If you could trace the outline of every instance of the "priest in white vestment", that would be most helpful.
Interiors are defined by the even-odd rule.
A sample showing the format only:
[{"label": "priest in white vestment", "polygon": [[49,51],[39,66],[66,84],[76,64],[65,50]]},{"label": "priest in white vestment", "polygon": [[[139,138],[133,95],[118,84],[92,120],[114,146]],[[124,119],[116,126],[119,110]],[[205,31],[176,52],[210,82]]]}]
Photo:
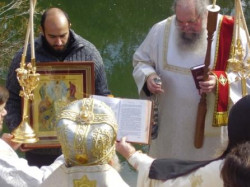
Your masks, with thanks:
[{"label": "priest in white vestment", "polygon": [[[18,144],[10,141],[14,136],[9,134],[4,133],[0,139],[0,187],[35,187],[39,186],[42,182],[44,180],[58,167],[63,163],[63,156],[57,158],[55,162],[49,166],[44,166],[40,168],[33,166],[29,166],[26,160],[18,156],[14,149],[19,148],[21,144]],[[9,96],[8,90],[0,85],[0,133],[2,130],[3,117],[8,113],[5,109],[5,105]]]},{"label": "priest in white vestment", "polygon": [[[117,143],[116,148],[119,153],[125,157],[128,161],[138,172],[137,187],[207,187],[224,187],[222,178],[221,177],[221,168],[223,167],[224,161],[227,155],[239,145],[250,141],[250,120],[249,116],[250,112],[250,95],[248,95],[238,101],[232,108],[230,112],[228,124],[228,145],[225,151],[217,158],[212,160],[202,161],[187,161],[175,159],[154,159],[140,152],[135,150],[133,146],[125,141],[126,138],[122,138],[121,142]],[[239,180],[244,178],[245,176],[238,179]],[[246,183],[244,180],[243,184]]]},{"label": "priest in white vestment", "polygon": [[[211,73],[209,73],[208,80],[199,82],[200,90],[196,88],[190,69],[192,67],[203,64],[205,60],[207,45],[207,34],[206,27],[207,17],[206,0],[176,0],[174,7],[176,14],[154,25],[141,45],[136,51],[133,57],[133,64],[134,68],[133,73],[140,97],[150,99],[150,96],[157,96],[159,105],[158,108],[158,137],[150,142],[149,156],[160,158],[173,158],[199,160],[210,159],[214,156],[216,150],[227,137],[226,127],[220,127],[227,124],[228,109],[238,100],[242,97],[241,88],[241,82],[235,80],[236,75],[231,70],[227,69],[227,60],[229,55],[232,36],[233,23],[233,19],[226,16],[218,15],[217,24],[217,29],[214,34],[211,49],[211,60],[210,65]],[[194,141],[197,109],[200,98],[199,92],[206,93],[207,109],[205,124],[204,142],[202,148],[197,149],[194,145]],[[247,46],[243,32],[242,46],[244,50]],[[161,79],[161,84],[157,84],[153,81],[156,77]],[[247,87],[250,88],[250,81],[247,79]],[[243,56],[246,56],[246,50],[243,51]],[[225,107],[221,110],[220,106]],[[224,102],[227,104],[220,104]]]},{"label": "priest in white vestment", "polygon": [[117,132],[117,123],[112,110],[104,103],[98,100],[91,98],[86,98],[84,99],[75,101],[66,106],[58,117],[57,129],[57,133],[62,149],[63,154],[65,158],[65,163],[52,173],[48,179],[41,185],[45,187],[51,186],[70,187],[80,186],[111,187],[129,187],[123,180],[115,168],[119,165],[118,159],[116,155],[115,147]]}]

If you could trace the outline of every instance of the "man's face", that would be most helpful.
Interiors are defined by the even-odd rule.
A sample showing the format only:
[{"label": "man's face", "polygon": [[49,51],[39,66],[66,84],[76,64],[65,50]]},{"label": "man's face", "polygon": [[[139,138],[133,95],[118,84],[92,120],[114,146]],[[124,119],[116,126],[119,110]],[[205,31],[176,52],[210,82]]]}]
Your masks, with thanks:
[{"label": "man's face", "polygon": [[0,132],[1,132],[3,127],[2,126],[4,118],[5,115],[6,117],[7,111],[6,112],[5,107],[6,103],[2,103],[4,104],[0,105]]},{"label": "man's face", "polygon": [[64,52],[67,46],[67,44],[69,40],[69,27],[68,22],[55,24],[51,24],[50,21],[45,21],[43,34],[47,42],[51,47],[53,50],[60,53],[60,52]]},{"label": "man's face", "polygon": [[179,15],[177,16],[176,14],[176,25],[180,30],[181,31],[188,34],[189,33],[200,33],[202,28],[202,23],[201,19],[202,20],[200,15],[198,15],[195,17],[189,19],[181,18],[183,17]]},{"label": "man's face", "polygon": [[202,16],[197,14],[195,10],[194,6],[190,5],[189,8],[185,7],[184,7],[181,5],[177,5],[176,8],[176,18],[175,23],[180,35],[184,42],[190,43],[194,43],[199,37],[203,30]]}]

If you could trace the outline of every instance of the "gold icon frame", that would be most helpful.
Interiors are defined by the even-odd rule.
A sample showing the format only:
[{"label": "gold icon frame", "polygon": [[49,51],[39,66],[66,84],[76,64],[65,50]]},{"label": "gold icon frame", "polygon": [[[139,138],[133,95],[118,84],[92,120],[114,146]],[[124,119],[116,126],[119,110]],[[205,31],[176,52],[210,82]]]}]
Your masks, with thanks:
[{"label": "gold icon frame", "polygon": [[82,62],[55,62],[37,63],[36,65],[37,71],[40,75],[40,79],[39,83],[37,87],[34,91],[34,98],[30,104],[30,124],[39,138],[39,142],[30,144],[30,143],[23,144],[23,148],[31,149],[36,148],[47,148],[60,147],[59,143],[57,139],[55,126],[56,124],[56,116],[66,105],[75,100],[84,98],[95,93],[94,63],[91,61],[86,61]]}]

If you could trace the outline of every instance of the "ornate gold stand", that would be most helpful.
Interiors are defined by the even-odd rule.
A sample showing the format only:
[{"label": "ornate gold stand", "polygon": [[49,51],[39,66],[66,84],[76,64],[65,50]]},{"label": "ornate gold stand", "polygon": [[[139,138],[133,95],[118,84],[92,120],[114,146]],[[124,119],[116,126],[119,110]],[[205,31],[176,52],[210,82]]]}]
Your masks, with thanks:
[{"label": "ornate gold stand", "polygon": [[39,140],[36,136],[33,130],[30,126],[28,122],[29,118],[27,114],[28,113],[27,110],[29,104],[29,100],[25,98],[24,99],[24,108],[25,110],[23,112],[22,121],[19,125],[12,133],[14,136],[15,137],[11,140],[18,143],[34,143],[38,141]]},{"label": "ornate gold stand", "polygon": [[25,65],[24,62],[21,62],[21,67],[16,70],[17,74],[17,78],[22,88],[20,92],[20,96],[23,97],[23,111],[22,120],[18,127],[11,133],[15,136],[12,140],[12,141],[20,143],[34,143],[38,141],[39,140],[36,136],[32,128],[30,127],[29,122],[29,118],[28,114],[29,110],[29,100],[33,100],[34,96],[32,92],[37,86],[39,82],[39,78],[40,74],[36,73],[36,68],[32,67],[31,63],[27,64],[27,69],[25,69]]},{"label": "ornate gold stand", "polygon": [[[29,101],[34,99],[33,90],[38,86],[40,74],[36,73],[35,61],[34,40],[33,18],[35,3],[36,5],[36,0],[30,0],[30,15],[29,22],[26,34],[25,43],[22,58],[20,64],[20,68],[16,69],[18,81],[22,89],[19,94],[23,99],[23,109],[22,120],[18,127],[11,133],[15,136],[12,140],[13,142],[24,143],[34,143],[38,141],[39,140],[36,136],[33,130],[29,124]],[[27,50],[27,48],[29,39],[30,37],[31,53],[31,62],[26,65],[25,61]]]}]

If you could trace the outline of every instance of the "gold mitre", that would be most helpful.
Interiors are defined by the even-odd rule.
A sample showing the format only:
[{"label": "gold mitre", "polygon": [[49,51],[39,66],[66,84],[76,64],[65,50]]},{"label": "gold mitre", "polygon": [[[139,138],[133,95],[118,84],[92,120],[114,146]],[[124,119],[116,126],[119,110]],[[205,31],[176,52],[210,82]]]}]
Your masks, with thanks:
[{"label": "gold mitre", "polygon": [[62,151],[64,155],[66,164],[69,167],[73,166],[86,165],[94,165],[105,164],[109,162],[113,157],[115,153],[115,145],[117,133],[117,123],[113,112],[110,107],[101,101],[91,98],[85,98],[83,99],[74,101],[64,108],[58,117],[57,130],[57,135],[62,148]]}]

